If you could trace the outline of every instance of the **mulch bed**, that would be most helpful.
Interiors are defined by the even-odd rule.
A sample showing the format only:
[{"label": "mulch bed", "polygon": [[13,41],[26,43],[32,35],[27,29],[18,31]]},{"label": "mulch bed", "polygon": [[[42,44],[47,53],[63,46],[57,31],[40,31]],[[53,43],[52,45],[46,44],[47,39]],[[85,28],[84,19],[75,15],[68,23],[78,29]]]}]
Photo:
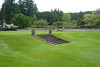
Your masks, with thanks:
[{"label": "mulch bed", "polygon": [[48,34],[44,34],[46,35],[36,35],[36,36],[45,41],[53,45],[57,45],[61,44],[68,43],[68,41],[66,41],[55,36]]}]

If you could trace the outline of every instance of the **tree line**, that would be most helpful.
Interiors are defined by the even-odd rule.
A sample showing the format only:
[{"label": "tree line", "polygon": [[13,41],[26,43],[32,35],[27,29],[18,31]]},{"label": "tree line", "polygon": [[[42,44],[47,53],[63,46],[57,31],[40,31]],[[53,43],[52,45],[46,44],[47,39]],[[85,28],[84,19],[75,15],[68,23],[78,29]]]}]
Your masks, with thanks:
[{"label": "tree line", "polygon": [[38,9],[36,5],[33,0],[19,0],[17,4],[15,1],[16,0],[5,0],[5,1],[2,5],[2,7],[0,13],[0,20],[4,20],[8,22],[6,23],[11,23],[11,19],[13,18],[15,14],[20,14],[21,13],[26,16],[31,17],[35,15],[38,11]]},{"label": "tree line", "polygon": [[99,19],[100,15],[100,11],[99,9],[94,11],[89,11],[83,12],[81,11],[77,13],[65,13],[62,11],[58,9],[50,10],[52,11],[39,12],[38,8],[36,4],[33,0],[19,0],[16,4],[15,0],[5,0],[5,1],[2,5],[2,7],[0,11],[0,20],[2,20],[8,24],[13,23],[16,25],[17,25],[23,28],[28,27],[33,27],[34,24],[34,27],[45,27],[49,25],[51,26],[53,25],[62,24],[57,26],[64,26],[68,28],[69,27],[80,27],[78,26],[83,27],[87,27],[85,26],[94,27],[98,27],[96,28],[100,27],[99,24],[100,26]]}]

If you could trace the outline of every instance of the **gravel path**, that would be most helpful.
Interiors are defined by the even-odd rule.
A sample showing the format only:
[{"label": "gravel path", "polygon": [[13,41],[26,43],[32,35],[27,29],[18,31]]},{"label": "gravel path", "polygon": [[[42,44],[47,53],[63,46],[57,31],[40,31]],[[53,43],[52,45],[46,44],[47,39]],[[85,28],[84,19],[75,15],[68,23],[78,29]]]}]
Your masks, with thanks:
[{"label": "gravel path", "polygon": [[[100,29],[65,29],[62,31],[67,32],[100,32]],[[48,31],[50,29],[35,29],[35,31]],[[26,29],[17,29],[17,31],[30,31],[32,30]],[[57,31],[55,29],[51,31]]]}]

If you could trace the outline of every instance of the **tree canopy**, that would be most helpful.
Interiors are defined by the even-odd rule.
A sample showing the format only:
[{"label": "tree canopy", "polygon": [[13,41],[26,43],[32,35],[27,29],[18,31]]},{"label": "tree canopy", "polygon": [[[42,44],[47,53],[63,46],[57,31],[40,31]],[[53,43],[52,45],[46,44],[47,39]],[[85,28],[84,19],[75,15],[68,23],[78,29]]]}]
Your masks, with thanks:
[{"label": "tree canopy", "polygon": [[19,2],[17,3],[15,3],[15,0],[5,0],[5,1],[2,5],[2,7],[0,13],[0,18],[1,16],[0,20],[6,20],[8,24],[9,22],[10,24],[12,17],[13,19],[14,14],[22,13],[23,14],[27,16],[32,16],[38,12],[38,9],[36,5],[33,0],[19,0]]},{"label": "tree canopy", "polygon": [[84,20],[87,25],[91,27],[92,27],[98,24],[99,26],[100,24],[100,14],[96,15],[91,14],[88,14],[84,15]]},{"label": "tree canopy", "polygon": [[63,22],[69,22],[71,19],[71,15],[68,13],[64,13],[62,19]]}]

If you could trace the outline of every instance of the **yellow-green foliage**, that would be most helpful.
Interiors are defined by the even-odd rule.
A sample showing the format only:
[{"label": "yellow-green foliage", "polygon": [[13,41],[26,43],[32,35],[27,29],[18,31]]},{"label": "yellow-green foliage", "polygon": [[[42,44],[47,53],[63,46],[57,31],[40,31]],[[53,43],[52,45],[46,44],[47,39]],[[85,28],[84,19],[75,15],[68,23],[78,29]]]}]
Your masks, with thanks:
[{"label": "yellow-green foliage", "polygon": [[95,10],[97,11],[93,11],[92,14],[88,14],[84,15],[84,20],[87,25],[88,26],[92,27],[96,25],[100,25],[100,10]]}]

